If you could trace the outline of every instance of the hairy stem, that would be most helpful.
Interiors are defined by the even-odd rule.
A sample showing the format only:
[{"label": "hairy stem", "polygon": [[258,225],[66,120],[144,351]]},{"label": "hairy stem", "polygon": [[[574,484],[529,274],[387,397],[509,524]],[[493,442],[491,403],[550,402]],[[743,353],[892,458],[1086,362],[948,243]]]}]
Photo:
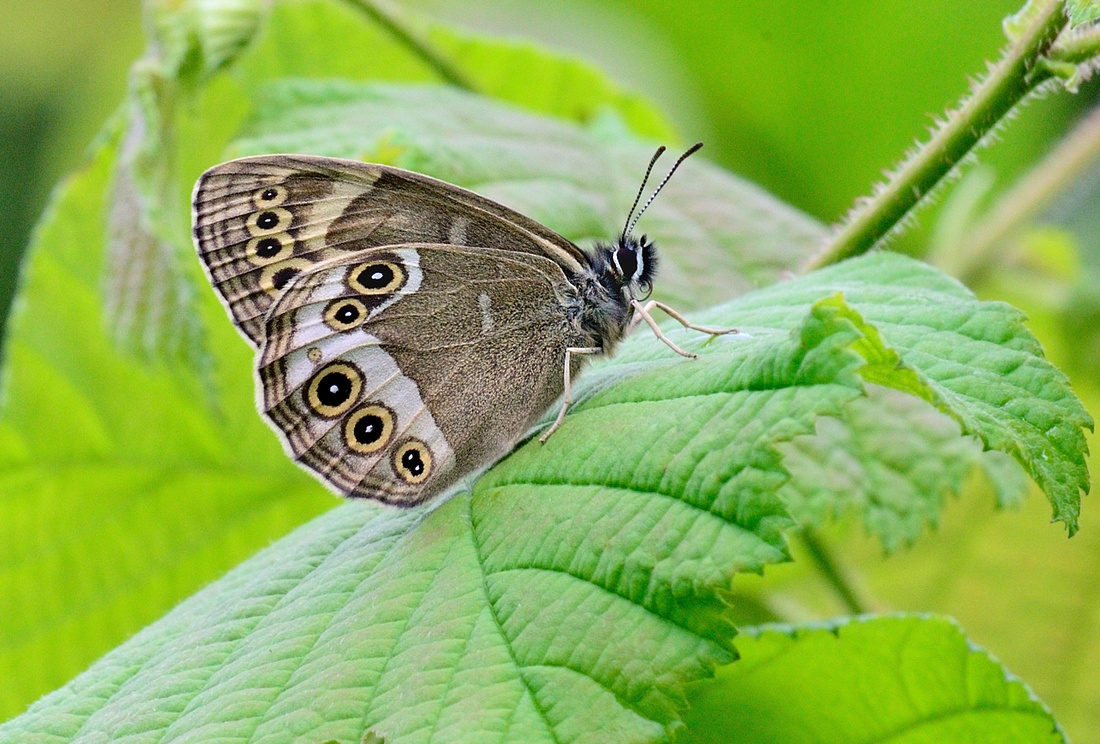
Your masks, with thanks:
[{"label": "hairy stem", "polygon": [[868,612],[867,605],[859,598],[855,589],[849,582],[823,539],[810,527],[806,527],[800,532],[801,539],[816,567],[826,581],[833,589],[850,614],[864,614]]},{"label": "hairy stem", "polygon": [[346,0],[349,4],[366,15],[373,21],[383,28],[421,60],[447,83],[471,92],[477,92],[476,87],[471,80],[434,48],[430,42],[412,28],[383,0]]},{"label": "hairy stem", "polygon": [[958,166],[1011,111],[1017,105],[1052,75],[1036,63],[1049,49],[1067,23],[1062,0],[1046,0],[1040,3],[1028,26],[1007,48],[985,78],[936,131],[928,142],[923,145],[889,177],[887,182],[876,189],[874,195],[856,207],[822,250],[808,261],[802,270],[807,271],[867,252],[898,227],[919,203]]}]

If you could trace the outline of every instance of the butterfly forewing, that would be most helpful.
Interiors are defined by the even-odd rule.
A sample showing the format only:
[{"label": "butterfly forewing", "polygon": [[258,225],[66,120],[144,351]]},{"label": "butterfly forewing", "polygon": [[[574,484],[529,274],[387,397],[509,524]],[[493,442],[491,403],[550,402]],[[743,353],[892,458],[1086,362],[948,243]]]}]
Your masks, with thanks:
[{"label": "butterfly forewing", "polygon": [[412,242],[429,242],[484,247],[546,256],[574,274],[584,265],[586,258],[576,246],[538,223],[471,192],[422,175],[390,167],[336,159],[305,156],[274,155],[234,160],[210,169],[199,180],[194,191],[193,218],[195,241],[208,275],[240,330],[256,346],[263,344],[263,317],[292,277],[319,262],[380,246]]},{"label": "butterfly forewing", "polygon": [[193,208],[194,235],[201,259],[211,280],[243,334],[256,346],[262,343],[263,317],[282,288],[295,274],[337,252],[328,244],[327,231],[333,219],[377,180],[379,172],[364,166],[353,178],[337,179],[318,169],[303,172],[288,158],[269,158],[250,161],[231,161],[208,171],[196,185]]}]

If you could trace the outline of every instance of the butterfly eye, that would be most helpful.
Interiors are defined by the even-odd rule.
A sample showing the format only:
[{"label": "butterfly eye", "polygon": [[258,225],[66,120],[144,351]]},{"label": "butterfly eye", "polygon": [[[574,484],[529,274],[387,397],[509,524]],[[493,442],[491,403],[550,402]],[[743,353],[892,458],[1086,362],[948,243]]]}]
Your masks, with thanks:
[{"label": "butterfly eye", "polygon": [[355,268],[350,272],[347,283],[356,292],[369,295],[388,294],[395,292],[405,283],[406,273],[402,266],[396,263],[379,261],[365,264]]},{"label": "butterfly eye", "polygon": [[350,448],[362,454],[368,454],[382,448],[389,440],[393,434],[394,418],[392,412],[386,407],[376,404],[357,409],[346,421],[344,428],[345,440]]},{"label": "butterfly eye", "polygon": [[317,372],[305,389],[305,397],[307,405],[318,414],[329,418],[340,416],[352,407],[359,397],[363,384],[363,376],[357,368],[347,363],[338,362],[329,365]]},{"label": "butterfly eye", "polygon": [[615,262],[620,271],[621,279],[625,282],[630,282],[634,280],[638,272],[639,264],[639,259],[637,251],[634,245],[620,245],[617,249],[614,255]]},{"label": "butterfly eye", "polygon": [[367,314],[367,309],[363,302],[354,298],[344,298],[331,302],[324,312],[324,321],[331,328],[337,331],[347,331],[358,327]]},{"label": "butterfly eye", "polygon": [[393,458],[393,466],[398,475],[411,484],[418,484],[424,481],[431,472],[432,460],[431,454],[427,446],[421,441],[414,439],[410,439],[396,448]]},{"label": "butterfly eye", "polygon": [[286,199],[288,195],[287,189],[281,185],[274,185],[261,188],[253,193],[253,202],[257,207],[262,208],[277,206],[283,203]]},{"label": "butterfly eye", "polygon": [[257,237],[266,236],[285,231],[291,224],[293,216],[289,210],[279,207],[275,207],[250,214],[246,221],[246,227],[250,235]]}]

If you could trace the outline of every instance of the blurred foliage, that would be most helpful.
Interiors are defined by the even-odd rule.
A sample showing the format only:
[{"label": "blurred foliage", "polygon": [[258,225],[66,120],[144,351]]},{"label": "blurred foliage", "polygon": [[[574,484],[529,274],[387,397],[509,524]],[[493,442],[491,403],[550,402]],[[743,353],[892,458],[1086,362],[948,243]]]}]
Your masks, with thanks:
[{"label": "blurred foliage", "polygon": [[[967,79],[978,76],[1005,43],[1000,20],[1020,8],[1018,0],[977,0],[965,3],[938,0],[898,3],[858,0],[818,3],[807,0],[744,0],[734,3],[703,0],[669,3],[658,0],[572,0],[535,6],[521,0],[412,0],[406,4],[433,12],[452,22],[507,34],[520,33],[592,58],[626,85],[645,92],[672,116],[688,139],[704,139],[708,157],[769,189],[782,199],[828,222],[834,221],[918,140],[924,138],[935,117],[967,91]],[[1004,135],[1005,145],[990,149],[983,159],[997,166],[1004,183],[1034,160],[1083,103],[1063,95],[1024,110]]]},{"label": "blurred foliage", "polygon": [[120,102],[126,87],[127,69],[141,51],[142,41],[138,0],[4,0],[4,21],[0,25],[0,204],[5,205],[0,215],[0,324],[5,320],[17,278],[17,268],[31,229],[38,218],[53,183],[78,164],[89,142]]}]

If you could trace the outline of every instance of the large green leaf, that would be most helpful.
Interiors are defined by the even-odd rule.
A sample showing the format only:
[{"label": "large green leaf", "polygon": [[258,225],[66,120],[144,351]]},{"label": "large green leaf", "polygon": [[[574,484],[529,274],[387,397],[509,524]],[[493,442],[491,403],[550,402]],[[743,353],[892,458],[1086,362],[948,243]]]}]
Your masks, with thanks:
[{"label": "large green leaf", "polygon": [[[776,310],[766,305],[778,294],[798,308],[827,290],[840,290],[870,323],[865,347],[859,346],[869,365],[860,371],[871,382],[885,385],[927,400],[960,423],[963,433],[980,438],[985,448],[1012,455],[1038,483],[1052,503],[1055,519],[1064,521],[1070,534],[1075,532],[1081,492],[1089,490],[1089,475],[1085,459],[1088,451],[1083,429],[1093,427],[1092,418],[1071,391],[1067,378],[1042,357],[1042,350],[1023,325],[1023,314],[1004,303],[980,302],[961,284],[935,271],[916,269],[913,263],[889,254],[878,254],[856,264],[828,268],[797,281],[776,285],[751,295],[752,306],[741,311],[741,325],[750,325],[755,317],[774,319]],[[917,441],[916,447],[899,446],[886,458],[884,452],[861,454],[885,465],[927,488],[957,482],[958,468],[953,463],[962,452],[952,454],[940,447],[946,463],[933,466],[954,471],[929,482],[919,460],[924,445]],[[805,483],[810,493],[829,489],[839,504],[853,496],[822,482]],[[788,493],[787,500],[799,511],[805,508],[798,503],[806,494]],[[863,320],[840,307],[836,310],[859,325]],[[836,437],[829,447],[855,450]],[[893,348],[878,351],[879,333]],[[909,436],[924,438],[926,432],[914,428]],[[768,308],[755,316],[755,302]],[[898,527],[911,522],[902,515]],[[869,422],[871,431],[883,425]],[[881,520],[869,519],[872,527]]]},{"label": "large green leaf", "polygon": [[[777,444],[810,433],[821,415],[845,418],[846,405],[874,382],[934,399],[953,378],[936,379],[942,365],[909,366],[881,341],[906,310],[903,337],[924,320],[922,354],[901,353],[921,361],[978,343],[984,354],[970,354],[975,375],[1002,367],[1001,354],[1030,348],[1007,305],[978,302],[957,284],[912,260],[882,253],[749,295],[711,312],[711,322],[740,318],[746,334],[707,342],[697,335],[670,330],[676,340],[701,353],[698,361],[681,360],[648,334],[629,339],[620,355],[585,377],[576,410],[545,447],[532,440],[457,496],[435,509],[401,513],[353,503],[319,518],[199,594],[2,729],[0,739],[50,734],[62,740],[128,733],[151,739],[178,732],[284,738],[287,726],[304,740],[358,740],[369,730],[395,741],[480,741],[491,731],[527,741],[584,741],[615,729],[615,741],[659,741],[676,725],[684,683],[704,677],[713,663],[732,659],[731,632],[721,597],[738,571],[756,571],[785,557],[781,529],[792,524],[776,491],[788,478]],[[964,334],[956,324],[914,310],[932,304],[977,319]],[[1065,385],[1049,365],[1029,356],[1044,395]],[[983,404],[979,396],[942,404],[955,416]],[[890,319],[881,332],[855,311]],[[1000,328],[1003,346],[985,341],[988,327]]]},{"label": "large green leaf", "polygon": [[[782,449],[793,478],[782,487],[785,501],[803,524],[819,526],[850,509],[861,516],[869,531],[879,537],[889,551],[913,542],[929,524],[936,524],[948,496],[959,491],[966,476],[980,460],[981,446],[975,439],[962,436],[958,423],[918,398],[887,388],[871,387],[867,397],[849,402],[844,419],[828,418],[819,421],[813,436],[799,437]],[[1015,466],[1009,472],[1021,472]]]},{"label": "large green leaf", "polygon": [[[362,15],[332,1],[275,3],[256,29],[256,7],[246,0],[156,5],[158,30],[187,33],[164,41],[162,64],[138,63],[126,134],[110,126],[92,164],[59,190],[36,235],[5,351],[4,409],[0,432],[0,535],[0,718],[14,714],[226,569],[335,502],[290,464],[254,410],[249,355],[200,275],[188,235],[189,194],[197,173],[218,161],[266,82],[276,75],[429,81],[433,78],[422,62]],[[508,97],[529,108],[592,120],[630,140],[616,116],[650,136],[668,131],[656,110],[587,69],[586,85],[546,95],[550,81],[579,75],[575,59],[527,49],[527,78],[538,94],[526,101],[516,89]],[[115,347],[120,317],[134,319],[133,309],[164,307],[165,279],[181,273],[194,281],[180,293],[192,310],[149,314],[170,329],[194,321],[207,352],[192,366],[175,359],[140,363]],[[468,53],[470,74],[496,76],[514,59],[515,45],[461,35],[456,63]],[[146,205],[119,197],[134,194],[133,173],[119,167],[119,150],[141,150]],[[793,225],[811,242],[819,227],[772,199],[776,226]],[[476,120],[452,121],[453,129],[433,134],[476,141]],[[533,118],[515,121],[512,143],[533,142]],[[179,96],[170,74],[192,74],[188,96]],[[399,132],[412,112],[393,110],[386,126]],[[159,212],[155,238],[140,210],[150,206]],[[411,137],[405,152],[430,151],[434,143]],[[136,324],[138,339],[144,343],[161,331]],[[111,221],[113,237],[130,236],[108,248],[104,241]],[[571,219],[567,199],[560,198],[562,224]],[[473,146],[467,157],[484,160],[486,151]],[[442,155],[424,167],[441,169]],[[443,40],[447,30],[435,27],[433,37]],[[640,171],[648,152],[631,165]],[[781,240],[766,231],[761,240]]]},{"label": "large green leaf", "polygon": [[808,741],[824,744],[857,744],[889,741],[910,744],[1019,744],[1062,743],[1067,741],[1050,714],[1029,689],[985,652],[972,646],[956,625],[944,618],[901,616],[863,619],[805,626],[774,626],[748,630],[737,640],[740,662],[719,669],[715,680],[693,686],[682,744],[755,744]]},{"label": "large green leaf", "polygon": [[[140,362],[114,348],[101,305],[100,275],[106,256],[104,207],[117,145],[102,148],[92,165],[59,192],[39,231],[8,340],[4,409],[0,440],[0,523],[6,536],[0,566],[0,672],[0,710],[12,715],[39,694],[60,685],[98,656],[226,569],[332,504],[332,498],[290,464],[254,410],[250,352],[236,334],[208,286],[198,295],[197,316],[210,357],[208,367]],[[621,173],[642,168],[649,150],[620,130],[587,134],[578,126],[522,114],[481,100],[494,137],[477,137],[477,121],[445,113],[470,104],[467,99],[436,88],[437,100],[421,89],[394,93],[384,123],[388,131],[405,131],[403,156],[416,158],[425,171],[441,174],[459,151],[468,163],[492,163],[501,138],[519,153],[525,144],[537,152],[544,131],[568,132],[560,149],[539,159],[544,172],[517,173],[499,162],[497,177],[482,167],[477,186],[515,205],[521,193],[559,207],[546,221],[568,232],[578,224],[593,232],[602,213],[616,226],[625,212],[589,185],[587,193],[572,176],[549,166],[555,154],[578,162],[607,146],[599,161]],[[657,210],[651,233],[674,251],[681,230],[700,244],[710,240],[747,256],[763,256],[772,243],[786,243],[788,261],[808,249],[818,230],[812,222],[753,188],[702,164],[693,167],[711,193],[685,215]],[[197,111],[184,141],[197,141],[237,113],[233,109],[204,118],[222,97],[222,89]],[[426,103],[452,126],[447,131],[418,128],[419,110]],[[722,224],[721,213],[754,210],[758,217],[741,228]],[[457,139],[462,134],[465,146],[449,153],[438,149],[439,136]],[[604,212],[581,211],[588,193],[604,202]],[[774,275],[779,266],[749,262],[745,270]],[[189,186],[179,184],[178,214],[186,215]],[[198,277],[198,262],[193,257],[186,270]],[[748,285],[734,273],[730,288]]]}]

